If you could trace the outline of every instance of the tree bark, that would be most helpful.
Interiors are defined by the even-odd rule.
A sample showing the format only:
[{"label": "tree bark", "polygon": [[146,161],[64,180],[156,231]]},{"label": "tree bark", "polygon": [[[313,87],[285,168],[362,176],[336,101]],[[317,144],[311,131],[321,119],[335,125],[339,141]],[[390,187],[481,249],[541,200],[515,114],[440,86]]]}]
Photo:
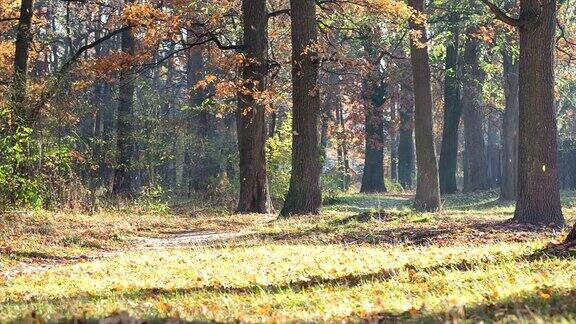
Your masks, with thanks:
[{"label": "tree bark", "polygon": [[268,48],[266,0],[243,0],[242,7],[244,20],[243,24],[244,38],[244,53],[245,57],[242,74],[243,80],[243,89],[238,92],[237,129],[240,166],[240,193],[237,211],[243,213],[270,213],[272,209],[268,188],[265,152],[266,136],[265,105],[259,97],[267,88],[267,52]]},{"label": "tree bark", "polygon": [[397,124],[398,105],[397,101],[392,104],[391,110],[391,114],[390,114],[392,122],[388,132],[390,137],[390,179],[394,182],[398,182],[398,128]]},{"label": "tree bark", "polygon": [[387,191],[384,180],[384,108],[383,104],[386,91],[386,85],[380,78],[378,71],[371,71],[364,83],[363,95],[364,99],[365,127],[365,150],[364,167],[360,192],[365,193],[378,193]]},{"label": "tree bark", "polygon": [[462,102],[464,126],[465,150],[466,157],[464,166],[465,170],[464,175],[464,192],[470,192],[489,189],[490,187],[488,180],[488,167],[486,155],[486,147],[484,139],[482,105],[482,101],[481,82],[484,78],[479,61],[480,50],[479,45],[479,40],[471,36],[466,41],[464,53],[464,63],[463,76],[464,80]]},{"label": "tree bark", "polygon": [[340,76],[336,73],[329,70],[327,81],[325,98],[323,104],[323,110],[321,119],[322,123],[321,132],[321,149],[323,158],[325,159],[329,141],[329,134],[328,132],[331,124],[334,124],[335,120],[334,115],[338,113],[341,104],[340,81]]},{"label": "tree bark", "polygon": [[518,162],[518,194],[514,220],[524,223],[537,223],[554,224],[560,226],[564,224],[560,201],[557,161],[557,123],[555,114],[554,95],[554,61],[557,1],[553,0],[542,1],[536,0],[523,0],[521,4],[520,17],[525,23],[519,28],[520,40],[519,97],[519,139]]},{"label": "tree bark", "polygon": [[350,185],[351,177],[350,170],[350,166],[348,154],[348,145],[345,120],[342,104],[340,100],[336,106],[337,137],[338,144],[337,149],[337,170],[340,177],[341,187],[342,190],[348,190]]},{"label": "tree bark", "polygon": [[412,178],[414,171],[414,113],[412,104],[407,104],[401,101],[400,112],[399,110],[400,118],[399,140],[398,149],[398,176],[400,185],[405,189],[412,189],[413,184],[412,182]]},{"label": "tree bark", "polygon": [[567,243],[571,244],[575,244],[576,242],[576,224],[575,224],[571,231],[568,235],[565,241]]},{"label": "tree bark", "polygon": [[501,118],[499,113],[492,111],[488,114],[487,125],[487,153],[488,175],[488,181],[490,188],[497,188],[501,181],[501,148],[499,143],[500,133],[502,126],[500,122]]},{"label": "tree bark", "polygon": [[192,136],[186,148],[194,157],[188,161],[186,165],[187,171],[187,183],[189,194],[193,192],[208,192],[208,188],[210,184],[210,180],[216,177],[219,172],[219,166],[213,157],[213,143],[217,137],[216,124],[217,122],[214,117],[203,104],[207,96],[209,89],[201,87],[195,88],[200,81],[204,80],[206,74],[207,66],[202,47],[194,47],[188,52],[187,65],[187,87],[194,90],[189,99],[189,104],[191,108],[188,121],[188,127]]},{"label": "tree bark", "polygon": [[15,126],[21,125],[28,126],[28,113],[26,108],[27,92],[28,61],[30,44],[32,41],[32,36],[31,28],[33,13],[33,0],[21,0],[20,13],[18,22],[15,46],[14,73],[12,91],[12,104],[13,122]]},{"label": "tree bark", "polygon": [[[421,46],[426,43],[427,33],[424,23],[417,23],[414,19],[410,19],[410,28],[418,32],[418,41],[411,37],[410,42],[410,49],[413,74],[413,82],[415,101],[415,131],[416,147],[417,169],[417,187],[414,205],[416,210],[421,211],[438,211],[440,208],[440,194],[438,170],[434,144],[433,131],[433,109],[431,87],[431,76],[427,46]],[[409,5],[421,14],[424,10],[424,0],[409,0]]]},{"label": "tree bark", "polygon": [[[119,96],[118,109],[117,132],[117,153],[113,184],[113,194],[118,197],[127,198],[133,196],[133,190],[131,182],[130,171],[132,167],[132,161],[134,148],[133,129],[133,108],[135,87],[134,74],[134,70],[129,67],[125,67],[120,71],[119,82]],[[126,29],[121,34],[121,51],[129,56],[135,55],[135,45],[136,41],[132,29]],[[129,3],[132,1],[125,1]]]},{"label": "tree bark", "polygon": [[446,45],[445,67],[444,90],[444,107],[443,128],[441,149],[439,163],[439,175],[441,194],[447,194],[454,193],[458,190],[456,176],[457,171],[459,126],[462,112],[460,93],[461,89],[458,73],[459,40],[459,33],[457,27],[452,30],[452,37],[448,41]]},{"label": "tree bark", "polygon": [[289,188],[281,215],[286,216],[297,214],[320,214],[321,202],[320,178],[321,170],[321,159],[319,131],[320,115],[320,98],[318,88],[319,59],[316,46],[318,37],[318,31],[316,17],[316,2],[312,0],[291,0],[292,73],[293,95],[293,113],[292,172]]}]

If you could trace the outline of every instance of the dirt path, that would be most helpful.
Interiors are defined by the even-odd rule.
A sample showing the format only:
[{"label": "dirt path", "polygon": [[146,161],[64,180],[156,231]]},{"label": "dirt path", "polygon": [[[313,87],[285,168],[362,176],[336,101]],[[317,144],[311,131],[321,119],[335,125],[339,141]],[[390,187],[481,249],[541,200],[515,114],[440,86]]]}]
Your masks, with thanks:
[{"label": "dirt path", "polygon": [[[131,242],[130,251],[134,251],[150,249],[174,248],[191,246],[220,241],[248,234],[243,232],[218,232],[196,231],[182,231],[167,234],[161,237],[135,237]],[[42,259],[34,262],[22,261],[19,265],[13,266],[4,271],[0,268],[0,282],[9,280],[18,276],[27,274],[44,272],[57,267],[100,259],[114,257],[127,251],[123,249],[108,251],[100,251],[91,255],[81,255],[73,257],[67,257],[48,259]]]},{"label": "dirt path", "polygon": [[247,233],[235,232],[214,232],[192,231],[184,231],[176,233],[171,233],[163,237],[141,237],[137,239],[139,248],[153,248],[176,247],[184,247],[192,245],[196,245],[204,243],[220,241],[244,235]]}]

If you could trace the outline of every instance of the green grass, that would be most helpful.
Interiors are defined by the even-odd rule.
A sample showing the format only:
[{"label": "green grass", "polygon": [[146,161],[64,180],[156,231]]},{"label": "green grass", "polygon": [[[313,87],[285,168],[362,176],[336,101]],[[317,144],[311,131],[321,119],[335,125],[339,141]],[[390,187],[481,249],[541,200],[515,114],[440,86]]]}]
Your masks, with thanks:
[{"label": "green grass", "polygon": [[[463,322],[576,322],[576,254],[548,254],[542,250],[548,243],[560,237],[560,233],[529,227],[513,226],[503,221],[511,217],[513,205],[497,203],[497,192],[446,196],[443,213],[421,214],[410,211],[410,200],[408,196],[344,195],[325,208],[323,215],[271,221],[267,217],[217,214],[209,216],[168,215],[165,224],[171,231],[215,227],[221,231],[241,231],[242,236],[215,243],[175,247],[141,248],[129,238],[135,235],[165,236],[166,230],[137,230],[130,225],[138,219],[154,227],[153,215],[126,216],[128,220],[115,225],[115,232],[122,233],[125,226],[129,235],[119,234],[115,240],[105,237],[85,242],[83,238],[68,237],[73,231],[65,231],[64,240],[49,240],[51,249],[61,245],[70,258],[76,250],[90,254],[107,247],[112,253],[99,258],[74,260],[53,265],[47,270],[25,273],[0,281],[0,322],[21,321],[34,312],[45,321],[56,322],[81,318],[94,321],[121,311],[126,311],[136,318],[155,323],[176,317],[185,321],[254,322],[366,321]],[[94,229],[103,228],[119,218],[110,215],[90,218]],[[567,217],[573,218],[572,193],[563,193]],[[75,224],[72,217],[50,224]],[[57,229],[42,235],[49,237],[62,235]],[[38,262],[37,258],[29,255],[19,257],[30,262]],[[40,246],[29,241],[29,254]],[[17,233],[28,233],[25,226]]]}]

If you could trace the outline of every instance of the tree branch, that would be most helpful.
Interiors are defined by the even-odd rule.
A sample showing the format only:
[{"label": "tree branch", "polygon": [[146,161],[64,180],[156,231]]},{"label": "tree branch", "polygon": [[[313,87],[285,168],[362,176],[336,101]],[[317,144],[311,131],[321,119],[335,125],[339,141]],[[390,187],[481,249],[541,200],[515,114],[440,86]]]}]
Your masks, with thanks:
[{"label": "tree branch", "polygon": [[275,17],[282,15],[290,15],[290,10],[288,7],[287,9],[283,9],[271,12],[270,11],[267,15],[269,19]]},{"label": "tree branch", "polygon": [[19,17],[7,17],[5,18],[0,18],[0,23],[4,22],[15,21],[19,20]]},{"label": "tree branch", "polygon": [[131,26],[125,26],[111,32],[89,44],[80,47],[70,59],[63,64],[59,71],[55,75],[53,80],[48,82],[44,88],[37,103],[29,113],[28,120],[31,124],[35,123],[38,115],[43,107],[56,93],[61,83],[76,63],[81,57],[83,53],[99,45],[117,35],[133,27]]},{"label": "tree branch", "polygon": [[495,16],[495,18],[509,25],[517,27],[520,27],[522,24],[520,19],[513,18],[509,16],[502,10],[497,6],[489,0],[481,0],[484,4],[488,6],[490,10]]}]

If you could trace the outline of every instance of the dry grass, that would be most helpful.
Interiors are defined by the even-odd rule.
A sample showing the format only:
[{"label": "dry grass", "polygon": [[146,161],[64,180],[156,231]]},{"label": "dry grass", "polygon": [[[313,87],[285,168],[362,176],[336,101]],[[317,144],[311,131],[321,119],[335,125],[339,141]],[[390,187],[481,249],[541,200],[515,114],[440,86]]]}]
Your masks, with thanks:
[{"label": "dry grass", "polygon": [[[553,255],[542,251],[546,244],[562,236],[557,230],[519,226],[504,222],[512,213],[512,206],[496,202],[494,192],[466,196],[460,195],[448,197],[443,213],[437,215],[412,213],[409,209],[409,198],[404,196],[344,196],[335,203],[326,207],[324,215],[272,221],[268,217],[201,213],[186,216],[181,209],[178,215],[60,215],[32,216],[10,232],[26,242],[29,252],[57,253],[60,246],[64,257],[110,249],[117,252],[100,258],[73,260],[67,264],[59,263],[47,270],[21,274],[0,284],[0,322],[21,321],[33,311],[48,322],[68,321],[77,318],[91,322],[124,309],[136,318],[153,322],[163,322],[169,318],[185,321],[306,322],[314,321],[389,322],[401,321],[430,322],[456,321],[461,322],[495,321],[500,322],[576,322],[576,254]],[[170,232],[197,229],[216,231],[241,231],[242,236],[215,243],[176,247],[140,248],[131,238],[148,235],[170,237]],[[94,235],[99,246],[64,243],[60,238],[72,235]],[[573,216],[572,195],[565,194],[567,216]],[[0,244],[16,245],[4,236]],[[52,230],[38,231],[38,223]],[[21,261],[34,262],[34,258],[24,257]],[[9,219],[13,226],[17,219]]]}]

